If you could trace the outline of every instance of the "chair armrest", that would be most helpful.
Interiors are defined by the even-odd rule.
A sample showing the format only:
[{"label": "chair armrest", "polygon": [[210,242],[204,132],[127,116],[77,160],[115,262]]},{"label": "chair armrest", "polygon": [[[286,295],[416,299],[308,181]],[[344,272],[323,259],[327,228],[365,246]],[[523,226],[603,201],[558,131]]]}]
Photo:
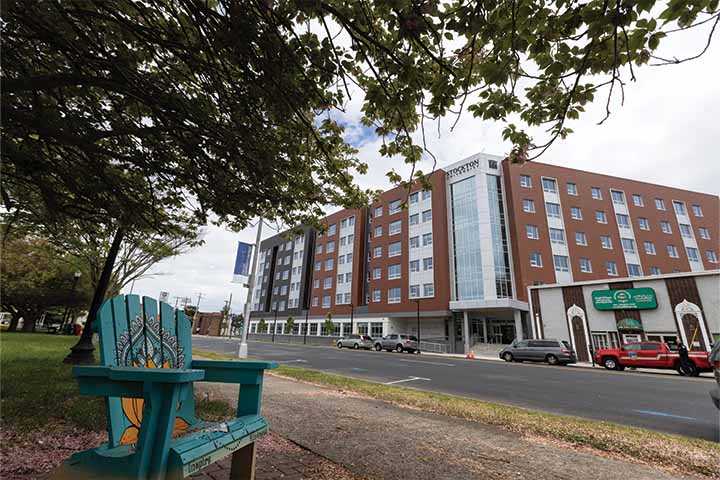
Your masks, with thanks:
[{"label": "chair armrest", "polygon": [[94,366],[75,366],[72,371],[78,382],[81,394],[104,396],[142,398],[145,392],[151,384],[171,384],[179,386],[203,379],[206,373],[202,370],[160,369],[121,367]]},{"label": "chair armrest", "polygon": [[276,362],[235,361],[195,360],[193,360],[190,368],[203,370],[205,373],[204,381],[226,383],[251,384],[262,384],[263,371],[267,369],[273,369],[278,367]]}]

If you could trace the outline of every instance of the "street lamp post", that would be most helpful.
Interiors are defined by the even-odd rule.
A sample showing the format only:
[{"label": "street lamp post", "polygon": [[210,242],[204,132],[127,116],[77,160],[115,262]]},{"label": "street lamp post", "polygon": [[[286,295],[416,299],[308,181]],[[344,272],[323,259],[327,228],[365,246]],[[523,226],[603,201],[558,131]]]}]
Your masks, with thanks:
[{"label": "street lamp post", "polygon": [[351,309],[351,313],[350,317],[351,321],[351,326],[350,333],[353,334],[354,332],[354,305],[352,302],[350,305]]},{"label": "street lamp post", "polygon": [[[75,271],[73,277],[73,282],[70,294],[71,298],[73,295],[80,277],[81,277],[81,271]],[[68,314],[69,306],[66,301],[66,304],[61,323],[60,331],[62,332],[68,319]]]},{"label": "street lamp post", "polygon": [[306,308],[305,321],[305,326],[304,335],[303,344],[306,344],[306,341],[309,328],[308,320],[309,314],[309,305],[307,309]]},{"label": "street lamp post", "polygon": [[238,352],[238,358],[247,358],[248,354],[247,336],[249,330],[251,306],[253,291],[255,284],[256,273],[259,257],[262,231],[263,220],[261,216],[258,223],[258,227],[254,252],[254,256],[248,282],[248,289],[243,317],[243,325],[241,341]]}]

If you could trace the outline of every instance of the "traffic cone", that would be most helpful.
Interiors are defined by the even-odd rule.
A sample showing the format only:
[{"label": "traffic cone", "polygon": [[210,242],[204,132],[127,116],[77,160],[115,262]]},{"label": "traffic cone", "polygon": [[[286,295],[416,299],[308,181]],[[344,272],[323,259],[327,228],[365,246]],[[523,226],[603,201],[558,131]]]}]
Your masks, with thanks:
[{"label": "traffic cone", "polygon": [[473,352],[471,351],[470,351],[466,354],[466,358],[469,359],[475,359],[475,356]]}]

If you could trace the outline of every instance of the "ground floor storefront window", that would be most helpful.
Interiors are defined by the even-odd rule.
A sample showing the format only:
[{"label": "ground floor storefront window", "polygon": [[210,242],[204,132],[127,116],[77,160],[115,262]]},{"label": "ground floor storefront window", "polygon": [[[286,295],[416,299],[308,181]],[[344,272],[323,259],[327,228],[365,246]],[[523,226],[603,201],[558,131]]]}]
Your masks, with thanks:
[{"label": "ground floor storefront window", "polygon": [[358,334],[363,335],[368,335],[368,323],[364,322],[360,323],[358,323]]},{"label": "ground floor storefront window", "polygon": [[595,350],[613,348],[617,348],[619,344],[618,332],[596,332],[592,332],[592,341],[593,349]]},{"label": "ground floor storefront window", "polygon": [[370,336],[373,337],[382,337],[383,335],[383,323],[381,322],[372,322],[371,325],[371,331]]},{"label": "ground floor storefront window", "polygon": [[649,333],[646,335],[647,341],[651,341],[662,342],[666,343],[671,350],[677,350],[678,337],[676,333]]}]

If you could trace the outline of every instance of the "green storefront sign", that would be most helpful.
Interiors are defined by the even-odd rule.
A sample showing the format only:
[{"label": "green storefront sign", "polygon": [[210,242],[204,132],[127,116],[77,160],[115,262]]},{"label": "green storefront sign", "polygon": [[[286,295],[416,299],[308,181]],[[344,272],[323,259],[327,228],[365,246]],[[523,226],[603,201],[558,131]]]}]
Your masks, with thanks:
[{"label": "green storefront sign", "polygon": [[594,307],[599,310],[639,309],[652,309],[657,308],[657,300],[653,288],[633,288],[635,289],[611,290],[600,290],[592,292],[592,299]]}]

